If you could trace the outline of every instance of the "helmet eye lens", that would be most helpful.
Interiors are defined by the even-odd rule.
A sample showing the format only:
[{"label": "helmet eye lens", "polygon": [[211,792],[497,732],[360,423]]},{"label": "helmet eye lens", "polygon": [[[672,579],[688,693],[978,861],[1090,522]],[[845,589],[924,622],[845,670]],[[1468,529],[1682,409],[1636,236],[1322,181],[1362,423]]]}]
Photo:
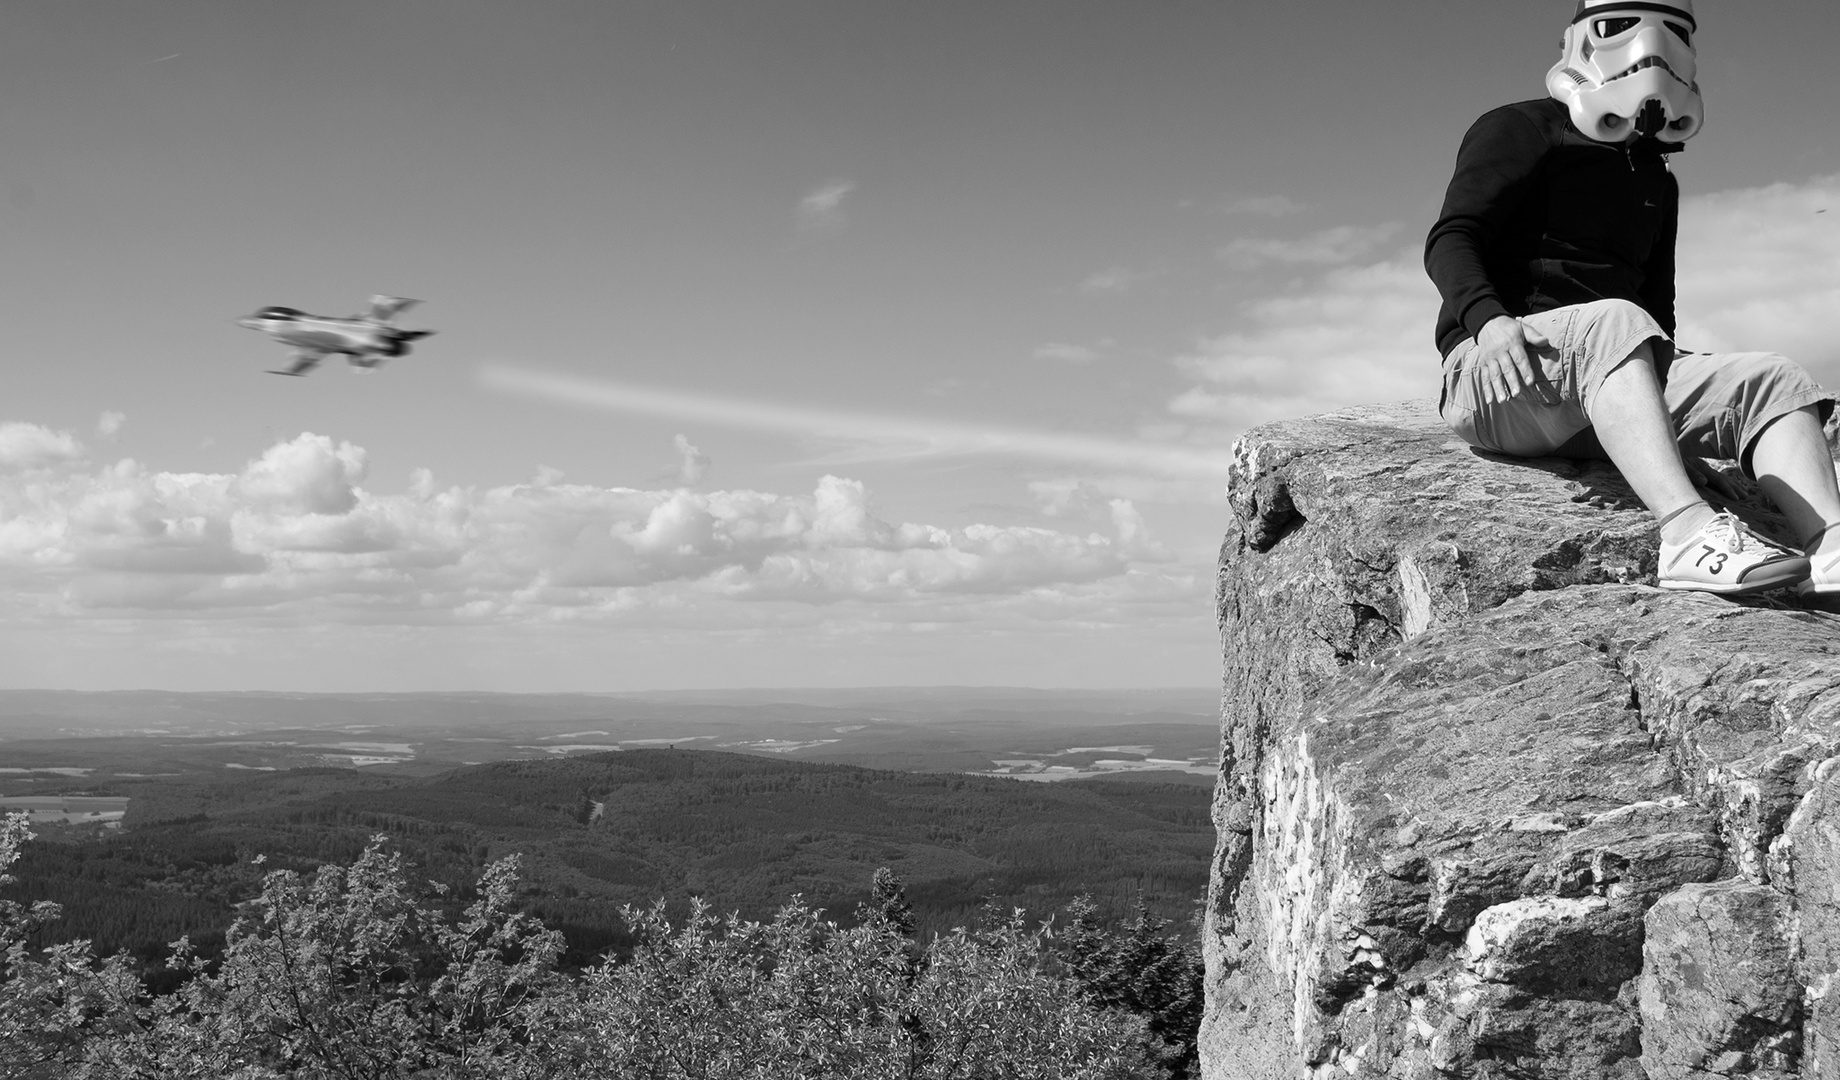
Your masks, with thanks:
[{"label": "helmet eye lens", "polygon": [[[1592,33],[1600,41],[1614,38],[1624,34],[1637,27],[1642,21],[1640,17],[1624,16],[1599,18],[1592,22]],[[1691,32],[1687,26],[1671,20],[1664,20],[1663,25],[1683,43],[1691,47]]]}]

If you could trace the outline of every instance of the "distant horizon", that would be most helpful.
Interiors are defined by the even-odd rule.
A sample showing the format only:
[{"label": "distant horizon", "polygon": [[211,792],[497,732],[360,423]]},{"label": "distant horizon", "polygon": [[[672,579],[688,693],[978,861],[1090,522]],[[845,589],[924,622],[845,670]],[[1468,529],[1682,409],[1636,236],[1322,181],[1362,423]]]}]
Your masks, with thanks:
[{"label": "distant horizon", "polygon": [[1219,685],[1181,685],[1122,687],[1038,687],[1003,685],[891,685],[688,688],[606,691],[584,690],[486,690],[457,688],[410,690],[378,690],[168,689],[156,687],[97,689],[45,687],[0,687],[0,718],[10,703],[22,698],[70,696],[128,698],[133,696],[356,699],[517,698],[596,698],[638,700],[651,699],[684,702],[728,700],[757,702],[769,698],[790,704],[802,703],[795,699],[885,699],[894,697],[942,700],[986,698],[1025,700],[1037,699],[1058,700],[1086,698],[1105,701],[1199,695],[1219,696]]},{"label": "distant horizon", "polygon": [[954,733],[1049,728],[1133,730],[1147,735],[1099,737],[1092,745],[1138,743],[1159,727],[1204,727],[1210,747],[1218,742],[1219,688],[1177,687],[1102,690],[1004,687],[852,687],[662,691],[639,693],[415,691],[383,693],[242,691],[0,690],[0,743],[41,738],[166,733],[177,735],[269,731],[519,732],[522,739],[603,728],[621,744],[717,735],[739,747],[767,738],[772,749],[799,744],[828,747],[844,736],[872,729],[886,733],[915,723]]},{"label": "distant horizon", "polygon": [[1208,689],[1217,687],[1204,684],[1151,684],[1097,687],[1028,685],[1004,683],[863,683],[826,685],[802,684],[719,687],[657,687],[639,690],[502,691],[459,687],[409,691],[371,690],[316,691],[277,690],[240,690],[207,688],[176,690],[153,686],[126,687],[100,690],[47,686],[0,687],[0,693],[27,692],[135,693],[140,692],[202,693],[317,693],[340,694],[413,693],[564,693],[630,695],[653,693],[723,693],[759,690],[768,691],[935,690],[1018,690],[1023,691],[1124,693],[1142,691]]}]

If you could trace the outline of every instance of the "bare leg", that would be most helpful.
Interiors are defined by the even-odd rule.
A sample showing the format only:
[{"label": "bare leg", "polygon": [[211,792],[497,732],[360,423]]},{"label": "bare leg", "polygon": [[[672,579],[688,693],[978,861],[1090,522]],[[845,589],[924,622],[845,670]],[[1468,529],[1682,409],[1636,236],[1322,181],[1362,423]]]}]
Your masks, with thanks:
[{"label": "bare leg", "polygon": [[[1602,447],[1645,505],[1659,518],[1689,507],[1662,525],[1663,541],[1677,544],[1697,531],[1713,514],[1689,479],[1678,449],[1677,437],[1653,367],[1653,343],[1645,343],[1603,381],[1591,404],[1590,418]],[[1762,437],[1752,461],[1760,460]]]},{"label": "bare leg", "polygon": [[[1804,540],[1829,525],[1840,523],[1840,487],[1817,412],[1812,406],[1788,414],[1769,424],[1753,443],[1751,462],[1754,473],[1768,495],[1787,516],[1799,539]],[[1831,530],[1811,553],[1840,550],[1840,529]]]}]

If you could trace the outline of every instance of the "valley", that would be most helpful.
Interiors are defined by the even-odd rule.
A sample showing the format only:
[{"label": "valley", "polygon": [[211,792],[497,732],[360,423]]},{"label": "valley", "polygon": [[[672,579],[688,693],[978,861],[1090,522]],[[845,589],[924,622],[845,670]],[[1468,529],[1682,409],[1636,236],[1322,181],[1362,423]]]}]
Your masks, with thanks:
[{"label": "valley", "polygon": [[922,936],[969,924],[990,901],[1044,920],[1085,894],[1113,921],[1139,905],[1186,935],[1203,893],[1214,836],[1208,816],[1216,730],[1206,697],[1086,701],[1044,692],[809,692],[793,700],[464,695],[50,695],[27,713],[12,695],[0,758],[0,806],[27,810],[40,839],[27,846],[7,898],[59,902],[65,915],[38,943],[89,937],[101,952],[130,952],[155,973],[170,941],[187,934],[208,956],[265,872],[346,862],[379,834],[459,904],[484,864],[513,853],[521,859],[521,903],[567,937],[571,965],[630,946],[621,907],[663,900],[678,913],[695,897],[748,918],[762,918],[796,896],[848,923],[883,865],[903,879]]}]

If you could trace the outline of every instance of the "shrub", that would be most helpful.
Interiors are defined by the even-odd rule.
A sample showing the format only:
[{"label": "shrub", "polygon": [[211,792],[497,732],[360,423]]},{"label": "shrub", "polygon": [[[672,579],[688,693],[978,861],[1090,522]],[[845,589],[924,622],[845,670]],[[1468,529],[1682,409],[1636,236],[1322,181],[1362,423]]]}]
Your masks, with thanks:
[{"label": "shrub", "polygon": [[[0,1078],[63,1077],[91,1044],[119,1031],[124,1017],[135,1008],[142,989],[124,956],[96,962],[87,940],[60,944],[35,957],[27,947],[27,940],[41,925],[58,918],[57,904],[42,901],[28,908],[9,900],[0,900]],[[0,818],[0,888],[14,881],[6,871],[18,861],[21,846],[32,837],[24,812]]]},{"label": "shrub", "polygon": [[[495,862],[479,877],[476,899],[456,916],[443,913],[441,889],[413,890],[403,860],[376,837],[349,866],[328,865],[309,878],[286,870],[269,873],[230,931],[219,964],[207,965],[180,941],[174,962],[187,978],[174,994],[149,999],[121,960],[97,961],[81,943],[30,957],[24,936],[55,911],[0,904],[0,1076],[124,1080],[261,1080],[283,1076],[319,1080],[602,1080],[1151,1080],[1168,1074],[1153,1058],[1166,1049],[1144,1018],[1104,1000],[1054,948],[1047,926],[1026,926],[1020,911],[990,911],[977,928],[953,931],[918,949],[905,937],[900,879],[879,873],[863,925],[844,928],[796,899],[765,923],[718,916],[700,902],[675,926],[661,903],[623,913],[638,943],[628,960],[608,959],[575,978],[559,972],[562,938],[516,908],[516,859]],[[0,871],[11,865],[28,834],[18,817],[0,826]]]}]

